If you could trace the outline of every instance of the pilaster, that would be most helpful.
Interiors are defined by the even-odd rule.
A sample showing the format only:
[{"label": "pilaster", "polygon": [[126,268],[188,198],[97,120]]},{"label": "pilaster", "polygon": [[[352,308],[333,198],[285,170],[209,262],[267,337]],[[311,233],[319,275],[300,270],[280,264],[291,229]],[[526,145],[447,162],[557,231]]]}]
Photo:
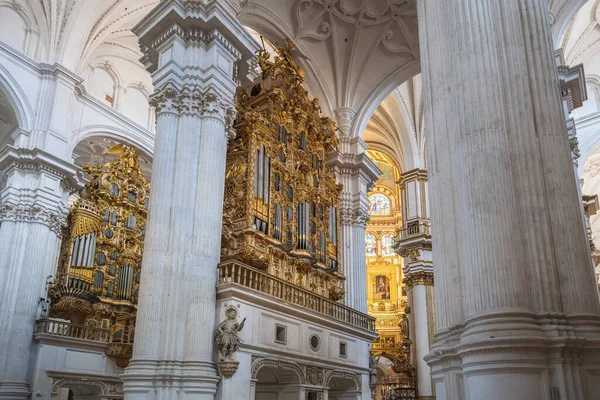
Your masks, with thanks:
[{"label": "pilaster", "polygon": [[402,214],[403,222],[402,227],[395,240],[395,251],[404,258],[404,284],[407,289],[408,297],[414,329],[411,336],[414,360],[417,371],[417,390],[420,399],[430,399],[434,395],[433,390],[430,369],[424,359],[428,352],[433,339],[434,313],[433,295],[434,279],[432,255],[432,241],[429,218],[428,195],[428,175],[426,170],[415,169],[403,173],[398,183],[401,191]]},{"label": "pilaster", "polygon": [[365,241],[365,234],[366,224],[369,219],[368,208],[369,204],[367,194],[372,188],[381,173],[378,167],[370,160],[365,152],[368,145],[358,137],[352,138],[343,134],[340,139],[340,150],[329,157],[329,164],[336,175],[339,183],[343,185],[340,206],[340,220],[342,232],[342,258],[344,273],[347,279],[345,289],[346,293],[345,304],[363,313],[367,313],[367,295]]},{"label": "pilaster", "polygon": [[157,127],[149,209],[133,357],[123,376],[125,399],[169,399],[182,396],[188,399],[214,399],[219,379],[213,360],[213,331],[215,324],[215,303],[216,267],[219,260],[222,221],[226,149],[235,116],[234,98],[240,76],[250,73],[241,61],[252,57],[258,46],[240,24],[226,2],[169,0],[161,2],[134,30],[139,37],[145,55],[142,60],[152,74],[155,91],[151,100],[156,109]]},{"label": "pilaster", "polygon": [[0,399],[30,399],[30,361],[33,348],[32,340],[35,323],[41,310],[40,301],[46,295],[45,278],[53,274],[57,260],[62,230],[66,223],[69,195],[81,184],[77,176],[78,168],[43,151],[6,146],[0,154],[0,170],[6,178],[6,184],[0,192],[0,271],[3,278],[0,283],[0,319],[2,326],[0,333]]}]

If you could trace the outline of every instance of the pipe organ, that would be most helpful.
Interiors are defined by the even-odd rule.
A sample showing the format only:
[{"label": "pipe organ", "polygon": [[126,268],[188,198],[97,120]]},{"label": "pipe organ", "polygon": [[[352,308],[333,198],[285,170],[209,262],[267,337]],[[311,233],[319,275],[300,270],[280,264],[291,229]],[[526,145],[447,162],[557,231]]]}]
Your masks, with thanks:
[{"label": "pipe organ", "polygon": [[345,278],[340,271],[338,233],[339,229],[338,212],[341,189],[326,162],[330,153],[338,148],[334,122],[322,116],[318,100],[309,96],[304,84],[304,73],[290,57],[291,44],[288,40],[288,48],[278,49],[274,60],[266,50],[259,51],[258,57],[262,75],[251,87],[238,90],[238,119],[235,125],[236,137],[228,148],[223,223],[222,264],[235,260],[334,300],[339,300],[344,296],[343,285]]},{"label": "pipe organ", "polygon": [[126,365],[130,357],[136,309],[149,190],[149,185],[142,173],[137,154],[134,149],[120,145],[108,152],[119,155],[114,162],[103,165],[93,165],[82,168],[88,175],[89,181],[70,210],[67,227],[64,234],[56,281],[49,293],[53,302],[51,316],[67,319],[72,323],[88,327],[107,329],[111,331],[107,353],[117,359],[118,364]]}]

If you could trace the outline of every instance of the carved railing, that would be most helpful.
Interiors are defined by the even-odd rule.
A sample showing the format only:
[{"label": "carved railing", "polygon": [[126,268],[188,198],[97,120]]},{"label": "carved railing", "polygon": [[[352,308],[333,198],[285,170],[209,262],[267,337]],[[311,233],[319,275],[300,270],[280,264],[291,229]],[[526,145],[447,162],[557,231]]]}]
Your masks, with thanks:
[{"label": "carved railing", "polygon": [[240,285],[307,309],[360,328],[375,331],[375,318],[374,318],[307,290],[236,261],[227,261],[219,266],[219,284],[232,283]]},{"label": "carved railing", "polygon": [[111,333],[110,329],[105,329],[94,327],[79,325],[68,322],[60,321],[49,319],[41,319],[36,322],[36,326],[35,333],[41,333],[72,338],[82,339],[108,343],[110,339]]},{"label": "carved railing", "polygon": [[423,235],[430,235],[430,222],[427,220],[421,220],[413,224],[409,223],[408,226],[401,228],[398,232],[396,237],[396,241],[398,241],[416,236]]},{"label": "carved railing", "polygon": [[398,353],[400,352],[400,348],[399,344],[385,343],[373,343],[372,346],[371,350],[375,353],[383,352],[388,353]]}]

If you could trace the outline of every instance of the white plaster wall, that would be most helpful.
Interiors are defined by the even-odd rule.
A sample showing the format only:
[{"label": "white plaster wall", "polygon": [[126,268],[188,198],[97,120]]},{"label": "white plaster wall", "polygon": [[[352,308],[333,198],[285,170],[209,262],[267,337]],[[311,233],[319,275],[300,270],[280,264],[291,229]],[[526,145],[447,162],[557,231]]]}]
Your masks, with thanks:
[{"label": "white plaster wall", "polygon": [[116,366],[115,361],[105,355],[105,347],[85,340],[76,340],[70,339],[64,340],[60,337],[54,337],[42,335],[37,337],[33,355],[34,359],[32,370],[33,375],[32,386],[32,392],[36,399],[49,400],[52,390],[53,379],[50,375],[64,378],[76,376],[96,377],[100,380],[107,378],[118,378],[124,370]]},{"label": "white plaster wall", "polygon": [[25,50],[26,31],[27,27],[25,22],[17,12],[7,6],[0,5],[0,41],[4,42],[19,52],[24,52]]}]

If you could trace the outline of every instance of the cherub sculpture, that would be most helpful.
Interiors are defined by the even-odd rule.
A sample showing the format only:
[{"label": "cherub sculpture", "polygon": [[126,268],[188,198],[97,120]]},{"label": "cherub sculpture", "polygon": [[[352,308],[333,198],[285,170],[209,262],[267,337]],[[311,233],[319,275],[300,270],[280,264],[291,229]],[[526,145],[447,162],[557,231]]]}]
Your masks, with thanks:
[{"label": "cherub sculpture", "polygon": [[239,347],[241,340],[237,334],[243,329],[246,318],[240,323],[237,322],[237,316],[238,314],[236,308],[231,307],[226,310],[226,319],[217,326],[214,333],[214,337],[220,356],[220,361],[233,361],[232,355],[239,349]]}]

